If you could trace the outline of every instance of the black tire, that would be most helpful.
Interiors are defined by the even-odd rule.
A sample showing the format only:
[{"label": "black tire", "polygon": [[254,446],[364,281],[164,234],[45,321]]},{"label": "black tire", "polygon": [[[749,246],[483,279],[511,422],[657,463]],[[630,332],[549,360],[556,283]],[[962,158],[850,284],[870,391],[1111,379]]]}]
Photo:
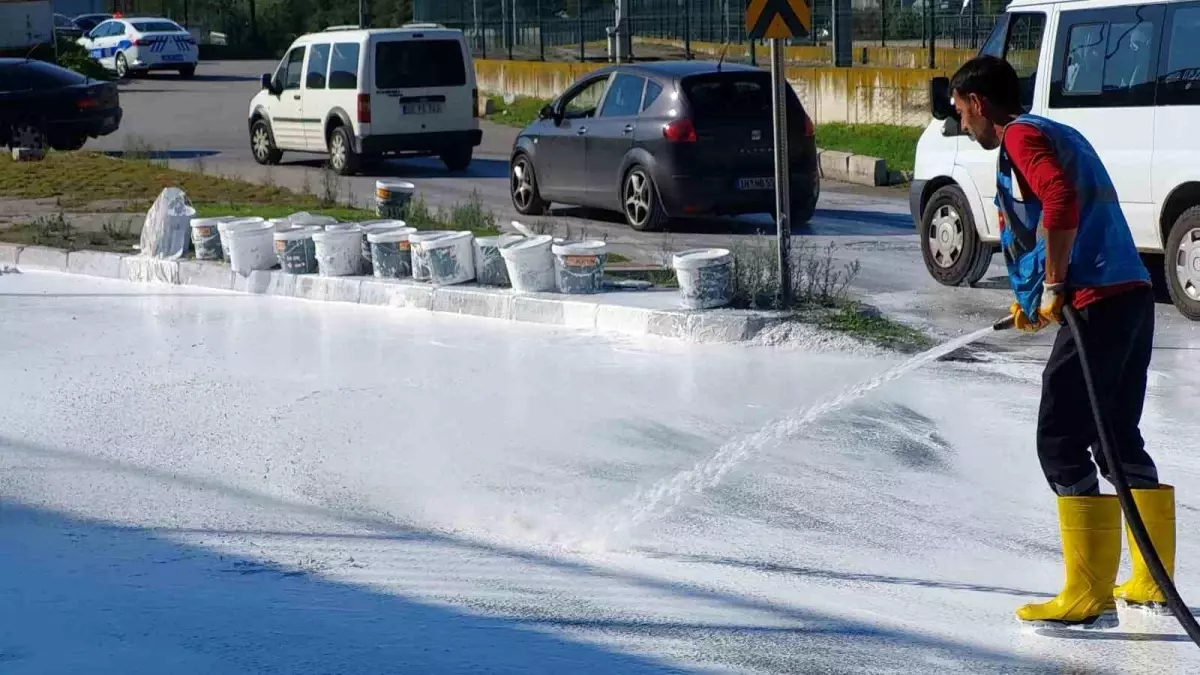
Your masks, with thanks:
[{"label": "black tire", "polygon": [[194,77],[196,70],[196,65],[191,65],[180,68],[179,73],[180,77],[185,79],[189,79]]},{"label": "black tire", "polygon": [[621,201],[623,214],[631,228],[637,231],[657,231],[665,228],[668,219],[660,201],[656,186],[648,170],[640,165],[633,165],[627,172],[621,184]]},{"label": "black tire", "polygon": [[76,136],[72,137],[58,137],[50,139],[50,146],[57,151],[76,151],[82,148],[85,144],[87,140],[87,136]]},{"label": "black tire", "polygon": [[549,204],[541,197],[536,177],[536,171],[530,157],[523,152],[515,155],[510,165],[510,195],[515,209],[522,215],[537,216],[543,215],[548,209]]},{"label": "black tire", "polygon": [[819,199],[819,191],[815,189],[811,194],[805,194],[797,192],[793,192],[790,202],[792,222],[793,226],[803,226],[808,224],[814,216],[816,207]]},{"label": "black tire", "polygon": [[360,157],[355,150],[350,130],[344,126],[338,126],[333,129],[329,135],[328,144],[329,155],[328,164],[331,169],[340,175],[347,176],[356,174],[359,169]]},{"label": "black tire", "polygon": [[27,148],[45,150],[51,146],[43,122],[35,120],[16,121],[7,132],[6,144],[10,148]]},{"label": "black tire", "polygon": [[128,79],[131,75],[127,60],[123,53],[118,53],[115,57],[115,71],[118,80]]},{"label": "black tire", "polygon": [[1200,206],[1193,206],[1177,217],[1168,234],[1164,248],[1165,256],[1164,273],[1170,299],[1181,314],[1193,321],[1200,321]]},{"label": "black tire", "polygon": [[258,118],[251,127],[250,137],[252,153],[257,163],[264,165],[276,165],[280,163],[283,153],[275,144],[272,131],[270,125],[266,119]]},{"label": "black tire", "polygon": [[925,208],[920,225],[919,240],[925,265],[933,278],[943,285],[956,286],[965,283],[972,286],[982,279],[990,266],[994,249],[981,239],[976,229],[971,210],[965,195],[957,185],[948,185],[937,190],[932,196]]},{"label": "black tire", "polygon": [[467,170],[473,158],[473,147],[469,146],[465,146],[446,151],[440,154],[440,158],[449,170],[455,172]]}]

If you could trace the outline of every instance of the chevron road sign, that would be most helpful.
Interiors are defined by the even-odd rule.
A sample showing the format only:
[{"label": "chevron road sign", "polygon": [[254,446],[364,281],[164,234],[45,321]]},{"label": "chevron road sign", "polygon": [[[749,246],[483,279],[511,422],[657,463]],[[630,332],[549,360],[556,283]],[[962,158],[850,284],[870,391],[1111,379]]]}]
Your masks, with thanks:
[{"label": "chevron road sign", "polygon": [[784,39],[807,36],[811,28],[811,8],[806,0],[748,0],[746,15],[746,30],[750,39]]}]

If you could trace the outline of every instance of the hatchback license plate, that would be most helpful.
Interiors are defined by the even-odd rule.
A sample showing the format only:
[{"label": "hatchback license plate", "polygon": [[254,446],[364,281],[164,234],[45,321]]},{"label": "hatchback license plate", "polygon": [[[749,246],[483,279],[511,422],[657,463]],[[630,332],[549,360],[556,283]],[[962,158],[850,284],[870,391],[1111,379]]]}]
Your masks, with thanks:
[{"label": "hatchback license plate", "polygon": [[401,113],[404,115],[417,115],[438,114],[443,111],[443,103],[436,101],[424,101],[426,102],[407,103],[401,104]]},{"label": "hatchback license plate", "polygon": [[742,178],[737,180],[737,187],[741,190],[765,190],[774,189],[774,177],[760,177],[758,178]]}]

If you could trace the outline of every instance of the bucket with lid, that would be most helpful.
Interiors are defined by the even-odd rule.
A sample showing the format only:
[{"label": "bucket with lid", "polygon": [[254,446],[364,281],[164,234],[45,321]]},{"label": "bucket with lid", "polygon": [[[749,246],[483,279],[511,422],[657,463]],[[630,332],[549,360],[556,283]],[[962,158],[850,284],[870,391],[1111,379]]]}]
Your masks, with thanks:
[{"label": "bucket with lid", "polygon": [[380,218],[399,219],[403,218],[405,206],[408,204],[417,187],[411,182],[391,180],[377,180],[376,185],[376,213]]},{"label": "bucket with lid", "polygon": [[277,225],[274,235],[275,249],[281,269],[286,272],[294,274],[310,274],[318,271],[313,234],[323,230],[317,226],[305,226],[280,229]]},{"label": "bucket with lid", "polygon": [[423,243],[456,233],[452,231],[424,231],[411,234],[409,240],[411,245],[412,265],[412,278],[417,281],[429,281],[431,277],[428,254]]},{"label": "bucket with lid", "polygon": [[313,225],[324,226],[332,225],[338,223],[337,219],[333,217],[314,214],[307,212],[297,212],[286,217],[286,220],[294,225],[301,226]]},{"label": "bucket with lid", "polygon": [[605,242],[591,240],[578,242],[556,244],[552,246],[558,292],[569,294],[590,294],[602,291],[604,269],[607,257]]},{"label": "bucket with lid", "polygon": [[481,285],[502,286],[510,285],[507,269],[503,258],[500,253],[500,248],[505,245],[523,239],[523,235],[513,234],[507,234],[498,236],[474,238],[475,281]]},{"label": "bucket with lid", "polygon": [[372,263],[374,276],[380,278],[404,278],[412,275],[412,266],[411,247],[409,239],[410,235],[418,231],[414,228],[405,227],[375,232],[367,235],[367,239],[372,250]]},{"label": "bucket with lid", "polygon": [[683,307],[691,309],[704,309],[722,307],[731,303],[733,299],[733,260],[731,252],[724,248],[688,250],[675,254],[672,261],[676,273]]},{"label": "bucket with lid", "polygon": [[234,272],[245,275],[253,271],[273,269],[278,263],[278,258],[275,252],[273,236],[275,226],[264,221],[256,223],[248,223],[237,227],[227,228],[221,239],[228,242],[230,254],[230,265]]},{"label": "bucket with lid", "polygon": [[368,238],[368,234],[406,227],[405,221],[386,219],[380,220],[363,221],[358,224],[363,233],[362,243],[361,247],[362,251],[364,274],[371,274],[373,269],[372,252]]},{"label": "bucket with lid", "polygon": [[219,229],[219,223],[230,218],[220,217],[218,218],[194,218],[190,220],[191,237],[196,259],[201,260],[220,260],[224,257]]},{"label": "bucket with lid", "polygon": [[318,266],[318,271],[321,276],[349,276],[361,274],[361,232],[357,228],[349,229],[330,229],[326,229],[312,234]]},{"label": "bucket with lid", "polygon": [[473,241],[474,235],[468,231],[454,233],[424,242],[423,246],[428,256],[431,282],[437,285],[452,285],[474,280],[475,273]]},{"label": "bucket with lid", "polygon": [[231,259],[226,233],[230,230],[243,227],[252,227],[257,224],[266,222],[262,217],[227,217],[218,219],[218,233],[222,250],[222,258],[228,263]]},{"label": "bucket with lid", "polygon": [[555,257],[551,250],[553,239],[550,235],[537,235],[508,243],[500,248],[501,255],[505,262],[508,275],[513,289],[519,292],[547,292],[556,289],[555,266]]}]

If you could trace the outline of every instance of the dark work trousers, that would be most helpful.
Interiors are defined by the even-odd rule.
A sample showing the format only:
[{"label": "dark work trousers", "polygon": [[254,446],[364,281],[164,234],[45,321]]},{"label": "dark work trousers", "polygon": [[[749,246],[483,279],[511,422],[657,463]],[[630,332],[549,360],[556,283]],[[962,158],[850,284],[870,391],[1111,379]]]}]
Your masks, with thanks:
[{"label": "dark work trousers", "polygon": [[[1130,485],[1134,488],[1153,488],[1159,484],[1155,463],[1146,452],[1139,427],[1147,385],[1147,372],[1151,358],[1154,333],[1154,301],[1151,289],[1138,287],[1094,302],[1080,310],[1081,328],[1101,405]],[[1043,385],[1038,424],[1038,453],[1043,471],[1052,489],[1061,497],[1099,494],[1098,467],[1100,475],[1109,476],[1085,386],[1079,353],[1069,327],[1061,325],[1043,374]]]}]

